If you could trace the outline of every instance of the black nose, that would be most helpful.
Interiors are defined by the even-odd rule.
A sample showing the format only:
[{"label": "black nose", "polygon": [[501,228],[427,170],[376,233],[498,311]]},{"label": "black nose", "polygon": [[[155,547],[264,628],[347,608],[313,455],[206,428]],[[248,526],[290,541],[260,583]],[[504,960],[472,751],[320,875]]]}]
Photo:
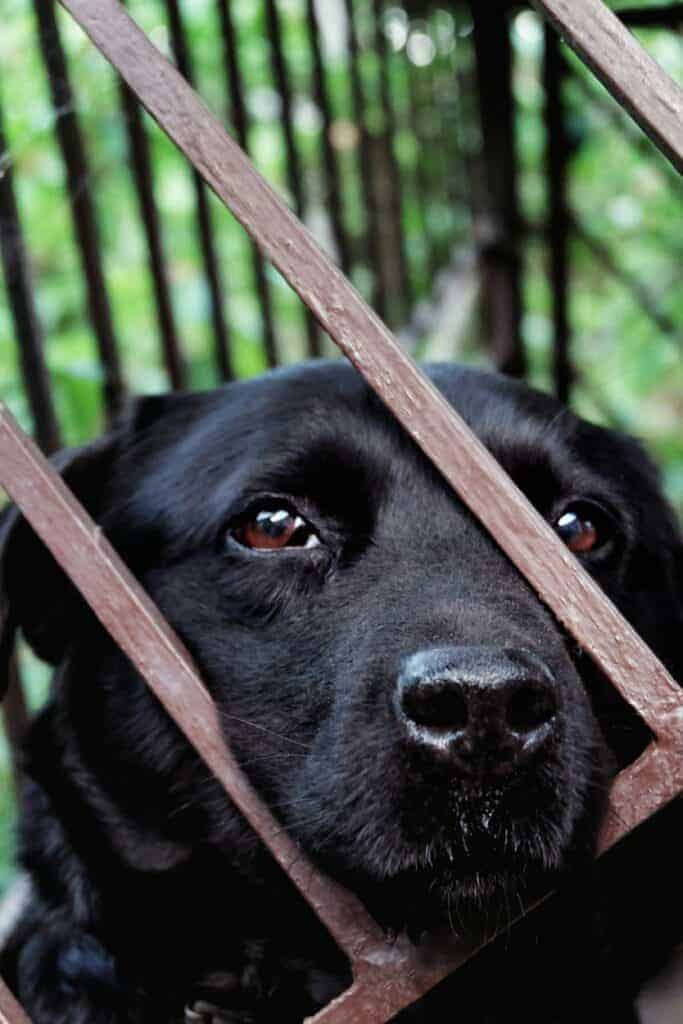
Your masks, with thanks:
[{"label": "black nose", "polygon": [[435,761],[450,765],[471,775],[501,777],[509,774],[527,762],[547,745],[553,735],[558,706],[555,681],[550,671],[541,660],[528,652],[482,646],[463,646],[421,650],[405,659],[400,671],[395,696],[395,705],[399,720],[410,744]]}]

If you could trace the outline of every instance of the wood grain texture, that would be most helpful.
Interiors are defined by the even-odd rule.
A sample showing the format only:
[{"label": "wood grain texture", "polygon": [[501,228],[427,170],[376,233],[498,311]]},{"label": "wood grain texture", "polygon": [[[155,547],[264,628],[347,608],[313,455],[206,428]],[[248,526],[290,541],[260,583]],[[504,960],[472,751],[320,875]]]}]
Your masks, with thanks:
[{"label": "wood grain texture", "polygon": [[613,12],[599,0],[532,0],[533,6],[553,23],[563,38],[591,69],[625,110],[632,116],[679,171],[683,173],[683,91],[649,54]]}]

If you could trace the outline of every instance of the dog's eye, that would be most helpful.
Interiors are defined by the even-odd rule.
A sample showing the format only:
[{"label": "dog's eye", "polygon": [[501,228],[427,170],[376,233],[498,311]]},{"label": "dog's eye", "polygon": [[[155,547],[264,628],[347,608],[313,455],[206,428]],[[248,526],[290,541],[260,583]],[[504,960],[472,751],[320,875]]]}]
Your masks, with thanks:
[{"label": "dog's eye", "polygon": [[320,540],[311,526],[303,517],[284,508],[257,511],[246,518],[231,531],[232,536],[244,547],[257,550],[278,550],[288,547],[311,549],[320,545]]},{"label": "dog's eye", "polygon": [[578,554],[583,554],[594,551],[605,545],[611,537],[610,518],[599,506],[591,502],[576,502],[567,507],[554,523],[556,531],[571,551]]}]

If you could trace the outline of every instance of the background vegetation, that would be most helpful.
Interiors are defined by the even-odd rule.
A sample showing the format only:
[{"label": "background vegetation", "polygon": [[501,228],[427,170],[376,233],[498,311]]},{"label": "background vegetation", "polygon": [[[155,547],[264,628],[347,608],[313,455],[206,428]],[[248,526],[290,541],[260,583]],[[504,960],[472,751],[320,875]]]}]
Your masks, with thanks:
[{"label": "background vegetation", "polygon": [[[683,193],[674,172],[580,63],[567,52],[572,70],[564,89],[572,136],[570,204],[580,228],[573,235],[571,257],[572,361],[581,372],[571,400],[581,414],[642,436],[661,467],[670,498],[683,511],[683,284]],[[101,376],[92,331],[84,311],[83,286],[49,96],[30,0],[4,0],[0,50],[0,90],[9,150],[0,161],[13,167],[59,419],[68,444],[87,440],[102,430]],[[465,9],[457,5],[417,20],[397,5],[386,9],[382,25],[389,50],[390,87],[397,123],[393,144],[402,179],[404,232],[413,295],[418,302],[431,294],[433,264],[446,265],[452,251],[472,241],[466,177],[461,166],[448,167],[450,133],[457,133],[459,152],[476,152],[479,145],[475,96],[462,91],[472,79],[471,23]],[[87,149],[115,326],[130,389],[145,392],[166,389],[144,239],[131,180],[117,77],[71,21],[59,15]],[[544,225],[547,207],[541,66],[543,31],[536,14],[523,10],[514,19],[516,126],[524,225],[524,339],[533,383],[549,389],[552,330]],[[175,310],[193,388],[216,383],[210,328],[210,305],[198,247],[192,179],[185,162],[156,127],[147,121]],[[284,138],[261,2],[231,0],[252,125],[248,141],[254,161],[267,178],[287,196]],[[295,94],[295,121],[308,198],[305,220],[333,251],[321,171],[321,116],[311,94],[312,59],[303,0],[279,0],[287,60]],[[323,48],[343,189],[343,213],[351,238],[360,238],[365,226],[357,157],[358,133],[353,121],[341,0],[319,0]],[[249,376],[266,366],[248,241],[231,217],[212,197],[211,209],[227,291],[237,373]],[[182,9],[201,94],[217,114],[226,110],[225,75],[214,0],[183,0]],[[6,297],[0,283],[0,394],[28,430],[31,426]],[[285,362],[305,356],[303,314],[298,301],[274,270],[267,270],[273,291],[279,347]],[[371,2],[357,3],[363,81],[368,98],[367,128],[378,136],[386,127],[381,101],[378,59],[372,45]],[[0,766],[0,889],[9,879],[13,813],[9,770],[5,754]],[[638,36],[673,77],[683,79],[683,39],[671,31],[639,31]],[[158,0],[130,0],[129,10],[162,49],[170,50],[163,4]],[[22,669],[36,703],[45,689],[45,671],[22,650]],[[460,357],[487,362],[486,340],[474,319]],[[353,260],[352,280],[369,298],[374,270],[361,256]],[[413,131],[417,96],[420,134]],[[424,98],[427,69],[432,93]]]}]

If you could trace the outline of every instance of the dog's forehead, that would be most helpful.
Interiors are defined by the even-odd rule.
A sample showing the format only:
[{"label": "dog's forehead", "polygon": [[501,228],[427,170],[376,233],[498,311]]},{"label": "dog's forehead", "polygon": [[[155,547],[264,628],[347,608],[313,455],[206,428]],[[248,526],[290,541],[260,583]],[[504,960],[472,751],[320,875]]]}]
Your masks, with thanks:
[{"label": "dog's forehead", "polygon": [[[452,494],[399,424],[353,368],[340,361],[323,361],[273,372],[200,395],[173,396],[143,419],[145,429],[134,437],[120,462],[114,483],[120,510],[123,494],[132,518],[167,517],[171,506],[194,516],[201,501],[201,518],[223,517],[239,493],[264,491],[305,493],[308,480],[319,486],[321,475],[342,495],[357,487],[359,499],[365,491],[376,500],[390,491],[395,494],[402,488],[441,490],[452,499]],[[528,492],[539,483],[547,491],[572,489],[567,473],[590,474],[591,457],[585,458],[579,443],[582,429],[590,429],[553,399],[519,383],[489,372],[446,364],[425,367],[431,379],[522,488]],[[603,481],[613,473],[620,441],[600,430],[611,451],[599,473]]]},{"label": "dog's forehead", "polygon": [[[331,438],[355,441],[358,447],[372,447],[378,433],[383,441],[405,439],[403,430],[359,374],[346,363],[322,361],[267,374],[229,387],[211,395],[188,441],[209,456],[212,452],[228,454],[236,448],[243,457],[251,452],[287,451],[297,444],[304,446]],[[432,380],[480,438],[491,448],[500,451],[538,446],[550,427],[557,437],[564,428],[566,411],[551,398],[507,378],[480,370],[447,364],[424,367]],[[573,417],[567,416],[565,433],[571,434]]]}]

